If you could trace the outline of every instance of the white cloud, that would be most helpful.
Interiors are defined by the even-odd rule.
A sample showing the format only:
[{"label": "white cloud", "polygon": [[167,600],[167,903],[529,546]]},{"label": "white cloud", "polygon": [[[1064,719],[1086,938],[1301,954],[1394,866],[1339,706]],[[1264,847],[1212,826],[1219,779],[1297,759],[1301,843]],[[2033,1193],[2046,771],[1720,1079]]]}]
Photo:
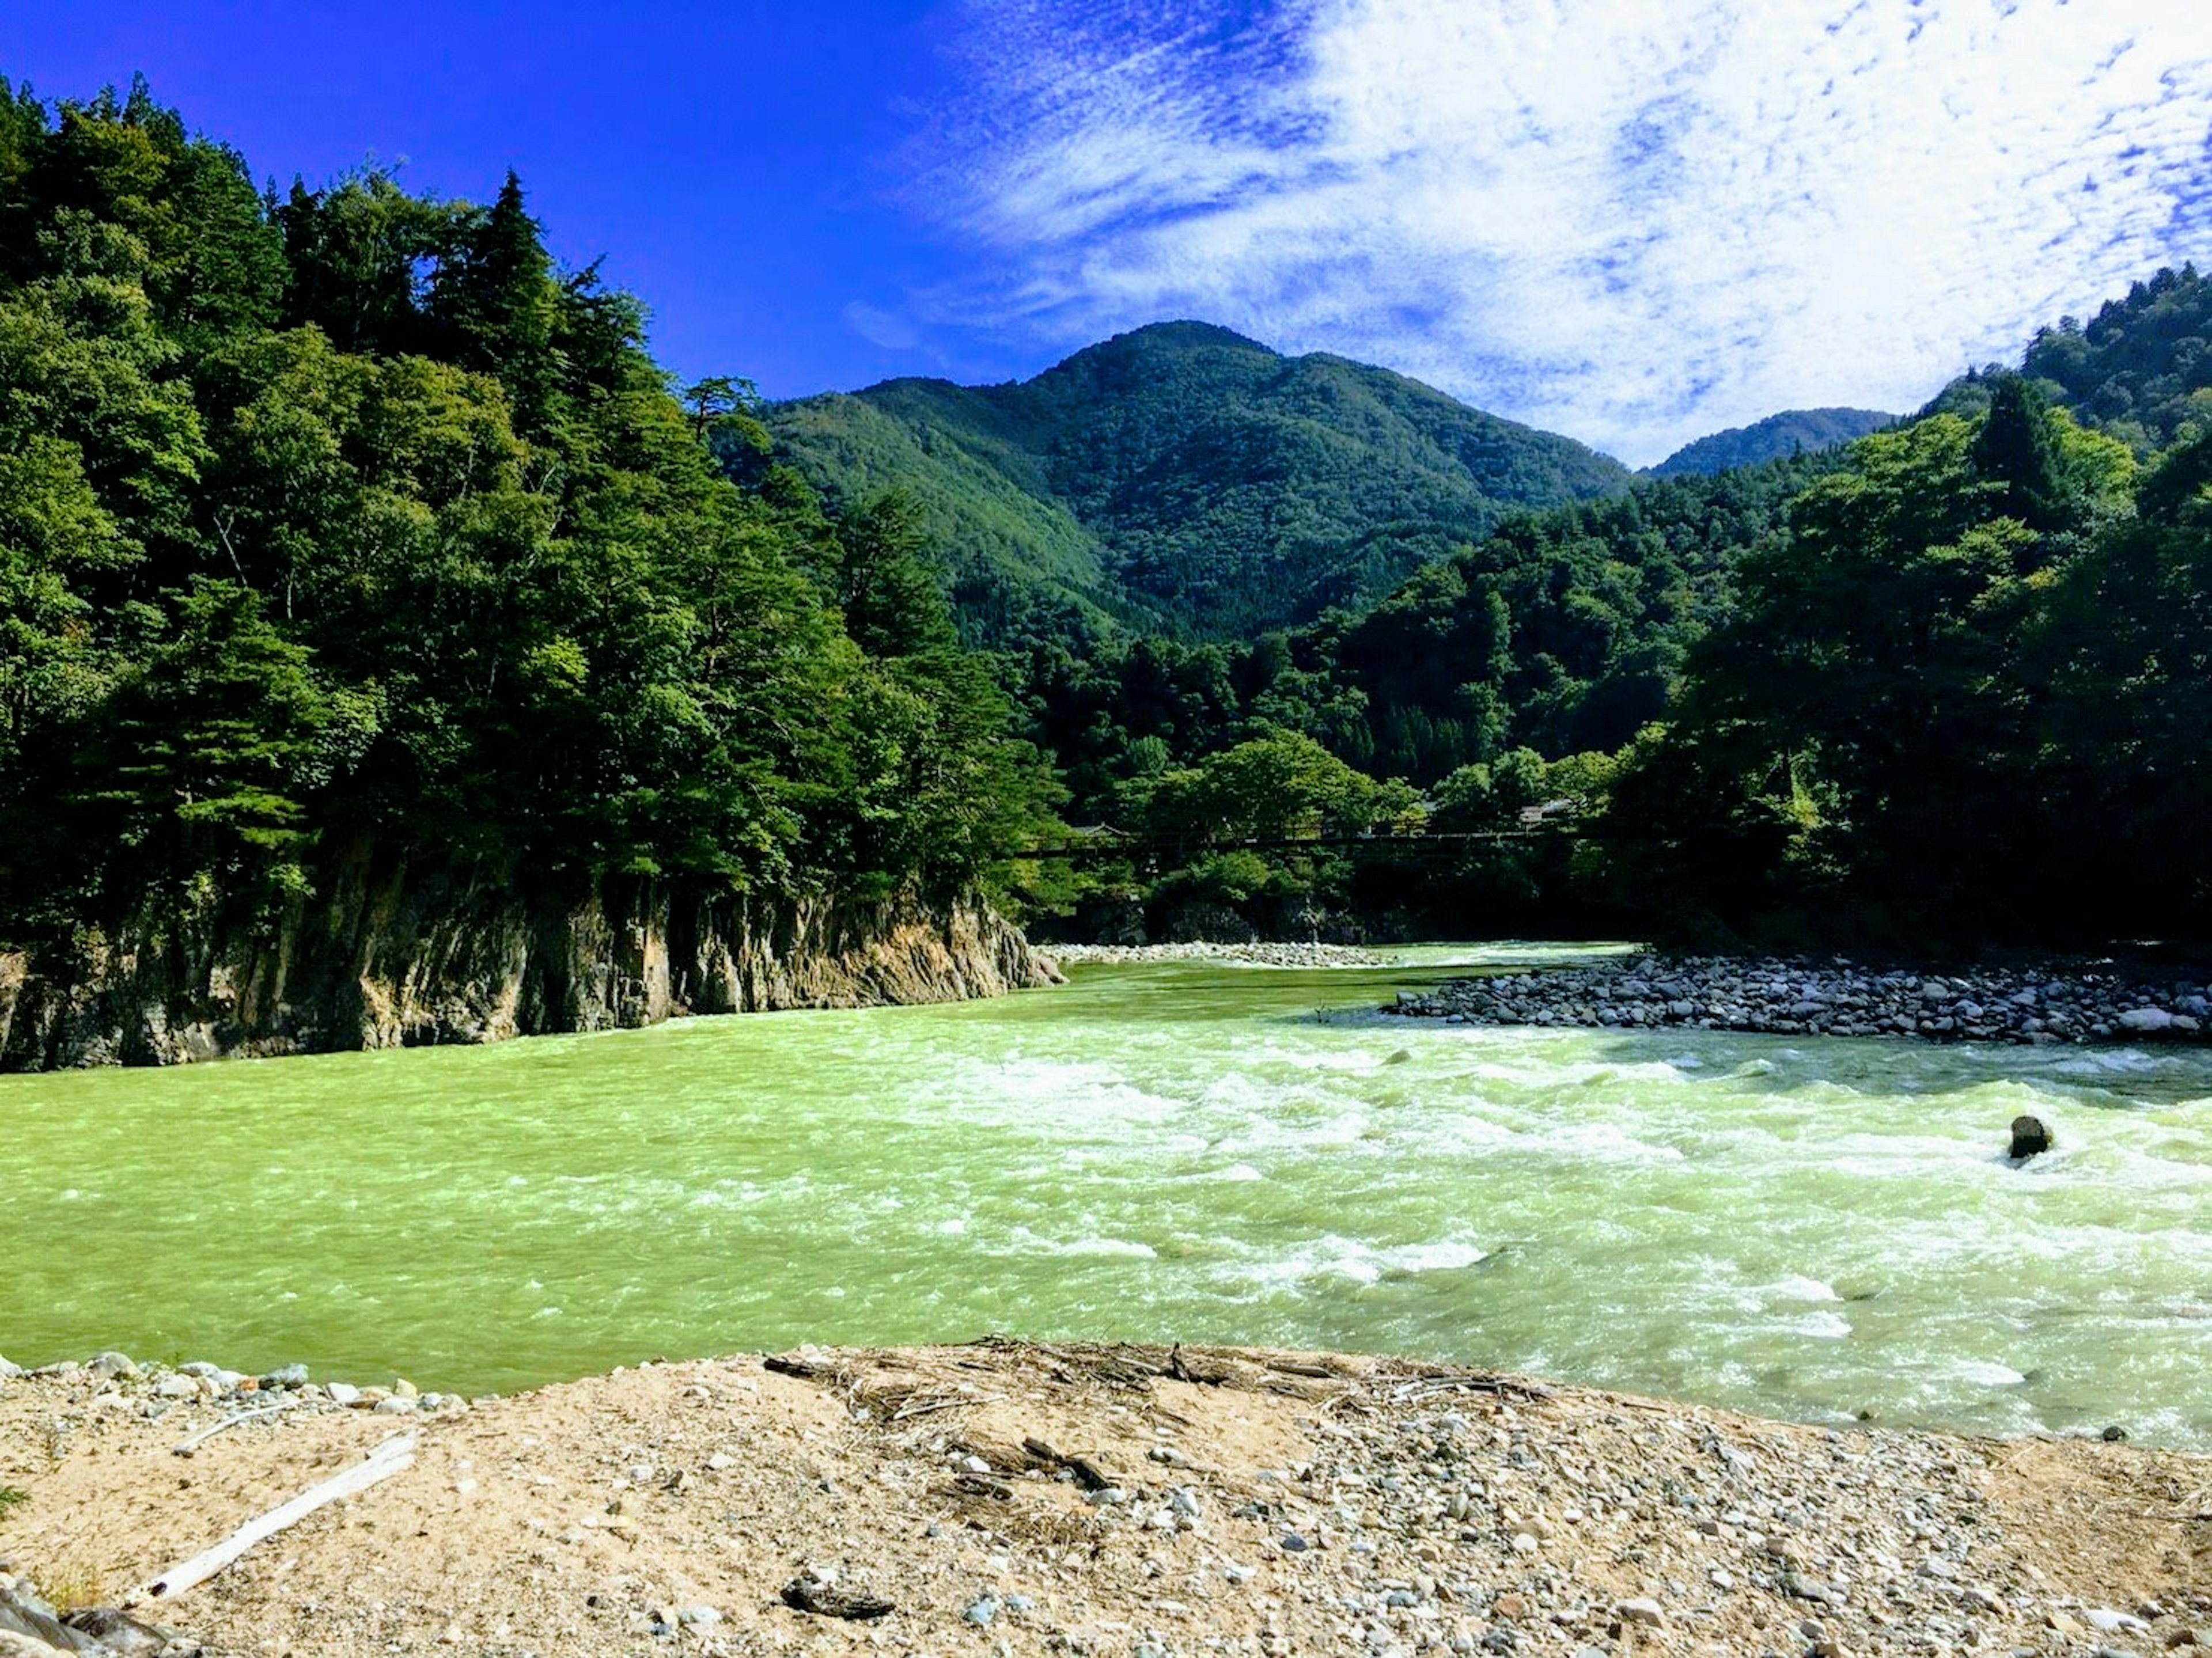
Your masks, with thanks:
[{"label": "white cloud", "polygon": [[921,343],[921,333],[908,318],[862,301],[856,300],[847,302],[842,313],[848,326],[862,337],[886,349],[902,351],[915,349]]},{"label": "white cloud", "polygon": [[1236,27],[1188,0],[973,0],[962,46],[969,96],[939,125],[917,197],[990,250],[993,276],[929,297],[934,315],[1066,346],[1165,316],[1202,316],[1293,350],[1328,349],[1399,367],[1476,403],[1646,461],[1702,433],[1807,404],[1911,408],[1966,361],[2014,356],[2032,329],[2206,248],[2212,234],[2212,8],[2188,0],[1309,0]]}]

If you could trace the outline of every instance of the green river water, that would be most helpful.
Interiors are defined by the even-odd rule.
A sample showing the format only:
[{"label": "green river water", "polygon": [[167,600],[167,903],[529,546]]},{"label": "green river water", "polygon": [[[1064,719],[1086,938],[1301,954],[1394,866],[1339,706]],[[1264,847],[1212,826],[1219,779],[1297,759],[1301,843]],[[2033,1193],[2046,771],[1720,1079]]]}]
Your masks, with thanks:
[{"label": "green river water", "polygon": [[[499,1046],[0,1078],[0,1351],[25,1363],[116,1346],[143,1357],[262,1367],[301,1359],[320,1375],[479,1393],[569,1377],[639,1359],[820,1342],[883,1344],[1018,1335],[1276,1344],[1425,1354],[1820,1421],[1872,1408],[1886,1420],[2008,1432],[2125,1425],[2140,1440],[2212,1448],[2212,1057],[2203,1050],[1992,1048],[1714,1035],[1486,1030],[1376,1017],[1373,1007],[1458,961],[1520,964],[1583,953],[1526,946],[1407,950],[1402,967],[1307,972],[1194,963],[1079,968],[1068,987],[962,1006],[759,1016]],[[2027,1109],[2052,1123],[2059,1150],[2019,1170],[2002,1161],[2008,1120]]]}]

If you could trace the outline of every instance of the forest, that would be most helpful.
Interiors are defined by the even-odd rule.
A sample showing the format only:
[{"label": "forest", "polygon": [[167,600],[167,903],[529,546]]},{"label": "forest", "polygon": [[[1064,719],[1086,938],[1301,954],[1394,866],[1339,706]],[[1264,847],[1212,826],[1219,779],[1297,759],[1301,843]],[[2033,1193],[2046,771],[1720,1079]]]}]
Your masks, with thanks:
[{"label": "forest", "polygon": [[[1073,791],[1072,817],[1139,836],[1147,859],[1094,861],[1081,927],[1234,926],[1482,936],[1501,932],[1627,931],[1684,940],[1901,950],[2204,937],[2212,892],[2191,829],[2212,802],[2212,288],[2192,269],[2161,271],[2083,325],[2069,319],[2037,336],[2019,367],[1973,370],[1914,417],[1847,445],[1705,475],[1669,476],[1597,501],[1521,513],[1414,573],[1383,599],[1237,645],[1127,637],[1082,650],[1030,641],[1009,674]],[[1303,823],[1394,821],[1394,845],[1281,850],[1234,845],[1279,836],[1286,800],[1303,803]],[[1486,842],[1407,846],[1407,829],[1496,836]]]},{"label": "forest", "polygon": [[[1840,446],[1641,481],[1583,446],[1467,410],[1409,380],[1332,358],[1284,359],[1225,331],[1182,323],[1110,342],[1022,386],[965,390],[934,381],[770,408],[735,375],[680,386],[653,362],[637,300],[553,258],[514,176],[483,204],[413,195],[388,171],[268,188],[140,84],[79,103],[0,97],[0,945],[80,937],[148,896],[278,907],[314,890],[341,845],[414,848],[555,889],[626,877],[933,899],[978,891],[1048,932],[1131,936],[1205,929],[1364,935],[1614,929],[1707,939],[2051,944],[2205,932],[2212,884],[2195,842],[2212,790],[2212,292],[2193,269],[2160,272],[2084,324],[2062,319],[2013,367],[1975,370],[1911,418]],[[1041,864],[1023,853],[1103,829],[1149,846]],[[1332,847],[1250,847],[1328,832]]]},{"label": "forest", "polygon": [[313,891],[340,848],[366,844],[560,894],[610,878],[684,879],[733,894],[832,886],[846,896],[933,899],[983,886],[1048,814],[1054,787],[981,660],[957,645],[945,599],[896,512],[830,515],[790,468],[764,465],[740,488],[724,459],[767,447],[756,398],[735,379],[675,389],[646,351],[641,307],[588,270],[556,268],[514,176],[483,205],[417,197],[374,169],[319,187],[258,190],[241,156],[191,133],[141,84],[80,104],[0,98],[0,943],[76,942],[147,904],[276,910]]}]

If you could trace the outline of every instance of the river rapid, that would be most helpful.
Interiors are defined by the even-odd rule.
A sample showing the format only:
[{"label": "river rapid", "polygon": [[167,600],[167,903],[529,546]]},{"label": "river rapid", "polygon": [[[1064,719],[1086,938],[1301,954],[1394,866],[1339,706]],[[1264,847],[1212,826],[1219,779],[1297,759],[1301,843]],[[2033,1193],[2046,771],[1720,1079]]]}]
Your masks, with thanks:
[{"label": "river rapid", "polygon": [[[303,1360],[319,1376],[482,1393],[563,1379],[642,1358],[823,1343],[913,1344],[985,1334],[1271,1344],[1428,1355],[1815,1421],[1852,1417],[2005,1433],[2124,1427],[2142,1441],[2212,1448],[2212,1054],[2147,1048],[2034,1049],[1706,1033],[1487,1029],[1380,1017],[1374,1008],[1468,962],[1514,968],[1588,959],[1588,950],[1506,946],[1409,950],[1395,967],[1297,970],[1185,962],[1076,968],[1066,987],[959,1006],[750,1016],[493,1046],[0,1078],[0,1351],[25,1364],[116,1346],[142,1357],[263,1367]],[[2022,1169],[2002,1161],[2009,1119],[2026,1111],[2051,1125],[2058,1149]]]}]

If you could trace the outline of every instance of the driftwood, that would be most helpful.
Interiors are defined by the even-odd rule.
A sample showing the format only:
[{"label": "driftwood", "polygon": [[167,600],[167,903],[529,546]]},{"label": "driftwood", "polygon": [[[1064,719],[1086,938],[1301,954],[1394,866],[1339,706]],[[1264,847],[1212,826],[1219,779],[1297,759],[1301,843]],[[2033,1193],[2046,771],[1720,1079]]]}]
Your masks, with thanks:
[{"label": "driftwood", "polygon": [[299,1407],[296,1402],[289,1402],[234,1413],[191,1435],[171,1448],[173,1454],[188,1458],[193,1455],[200,1444],[228,1429],[246,1422],[270,1417]]},{"label": "driftwood", "polygon": [[847,1590],[811,1576],[802,1576],[787,1584],[781,1592],[782,1600],[795,1610],[819,1616],[863,1621],[883,1618],[895,1610],[894,1603],[876,1596]]},{"label": "driftwood", "polygon": [[365,1490],[411,1466],[418,1441],[416,1435],[406,1433],[379,1444],[362,1462],[308,1489],[286,1503],[246,1523],[223,1542],[170,1569],[147,1584],[135,1598],[155,1600],[174,1597],[214,1576],[258,1544],[325,1506]]},{"label": "driftwood", "polygon": [[1050,1467],[1066,1470],[1074,1476],[1079,1485],[1087,1491],[1109,1489],[1115,1482],[1094,1463],[1080,1455],[1063,1454],[1046,1442],[1036,1437],[1025,1437],[1023,1443],[1025,1451],[1040,1462]]}]

